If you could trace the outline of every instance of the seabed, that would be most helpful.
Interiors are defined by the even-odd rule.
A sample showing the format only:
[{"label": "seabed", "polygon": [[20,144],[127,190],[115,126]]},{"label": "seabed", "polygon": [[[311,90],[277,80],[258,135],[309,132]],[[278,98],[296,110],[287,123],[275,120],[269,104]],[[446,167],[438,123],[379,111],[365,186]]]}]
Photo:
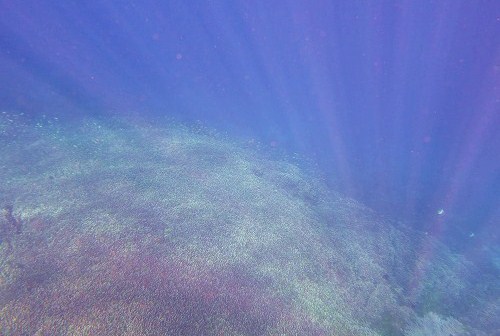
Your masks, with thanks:
[{"label": "seabed", "polygon": [[266,154],[255,145],[238,142],[205,130],[195,129],[172,123],[163,125],[114,119],[104,120],[90,119],[69,123],[46,117],[34,122],[15,114],[1,113],[0,118],[0,205],[3,210],[0,221],[0,335],[419,335],[488,335],[474,328],[478,325],[494,330],[499,311],[497,299],[490,297],[486,287],[475,285],[469,274],[474,274],[476,266],[462,256],[453,254],[436,239],[385,219],[361,204],[330,190],[314,172]]}]

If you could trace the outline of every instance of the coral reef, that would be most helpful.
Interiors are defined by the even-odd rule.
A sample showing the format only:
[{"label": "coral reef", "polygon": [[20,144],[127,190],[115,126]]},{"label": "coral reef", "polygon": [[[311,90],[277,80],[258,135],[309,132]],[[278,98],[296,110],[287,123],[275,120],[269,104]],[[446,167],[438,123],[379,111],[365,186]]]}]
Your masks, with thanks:
[{"label": "coral reef", "polygon": [[451,336],[449,335],[458,336],[467,336],[472,334],[467,332],[464,326],[457,320],[451,317],[445,318],[437,314],[433,313],[427,313],[424,317],[420,318],[411,324],[405,331],[405,336]]},{"label": "coral reef", "polygon": [[[466,297],[481,297],[484,314],[477,316],[455,306],[470,288],[471,280],[467,275],[473,266],[462,257],[452,255],[442,244],[378,216],[371,210],[326,188],[315,174],[283,160],[274,159],[256,148],[241,145],[219,136],[177,125],[152,126],[138,122],[88,120],[70,125],[0,121],[0,143],[5,153],[0,160],[0,194],[7,199],[15,199],[15,207],[7,208],[1,218],[2,237],[9,237],[12,249],[0,244],[0,334],[103,335],[117,334],[130,335],[221,335],[420,335],[418,330],[431,330],[436,323],[458,330],[459,326],[475,335],[466,325],[474,325],[497,307],[497,303],[488,301],[479,287]],[[434,251],[432,258],[422,259],[422,241]],[[498,325],[490,318],[487,330],[494,330]],[[24,134],[13,142],[11,134]]]}]

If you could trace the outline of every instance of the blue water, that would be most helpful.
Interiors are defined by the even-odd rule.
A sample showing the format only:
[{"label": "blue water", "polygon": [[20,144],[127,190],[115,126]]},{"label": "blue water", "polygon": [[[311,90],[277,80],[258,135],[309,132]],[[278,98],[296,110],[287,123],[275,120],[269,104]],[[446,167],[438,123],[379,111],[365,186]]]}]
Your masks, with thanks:
[{"label": "blue water", "polygon": [[207,128],[239,141],[258,143],[276,157],[301,158],[314,167],[329,188],[361,203],[395,222],[404,222],[416,231],[436,237],[453,251],[469,258],[495,276],[499,274],[500,210],[500,1],[425,1],[56,1],[0,1],[0,110],[34,121],[56,118],[70,124],[90,117],[105,120],[115,117],[166,120]]}]

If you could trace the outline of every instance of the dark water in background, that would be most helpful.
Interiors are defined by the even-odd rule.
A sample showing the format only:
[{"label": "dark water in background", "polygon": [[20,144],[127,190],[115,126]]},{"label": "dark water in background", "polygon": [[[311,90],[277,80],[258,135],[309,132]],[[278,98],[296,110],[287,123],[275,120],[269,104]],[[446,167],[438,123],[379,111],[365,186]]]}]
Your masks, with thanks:
[{"label": "dark water in background", "polygon": [[474,255],[484,247],[498,244],[500,209],[500,117],[499,113],[500,35],[500,3],[496,1],[315,1],[265,1],[168,2],[154,1],[0,1],[0,109],[37,117],[47,114],[73,119],[88,115],[141,115],[147,118],[168,117],[192,123],[199,123],[233,135],[259,141],[279,152],[296,153],[313,161],[336,189],[385,214],[412,222],[416,228],[432,232],[458,250]]}]

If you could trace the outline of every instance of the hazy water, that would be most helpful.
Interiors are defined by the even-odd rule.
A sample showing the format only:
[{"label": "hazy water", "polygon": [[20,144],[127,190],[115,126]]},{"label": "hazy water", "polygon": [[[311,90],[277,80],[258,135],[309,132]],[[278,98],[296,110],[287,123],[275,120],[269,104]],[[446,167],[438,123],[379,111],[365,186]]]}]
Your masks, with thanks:
[{"label": "hazy water", "polygon": [[1,333],[8,334],[152,334],[330,334],[433,335],[498,333],[500,252],[499,244],[500,190],[498,59],[500,6],[497,1],[403,2],[384,3],[335,1],[312,4],[301,1],[256,3],[240,2],[100,2],[0,1],[0,89],[1,191],[0,248]]}]

